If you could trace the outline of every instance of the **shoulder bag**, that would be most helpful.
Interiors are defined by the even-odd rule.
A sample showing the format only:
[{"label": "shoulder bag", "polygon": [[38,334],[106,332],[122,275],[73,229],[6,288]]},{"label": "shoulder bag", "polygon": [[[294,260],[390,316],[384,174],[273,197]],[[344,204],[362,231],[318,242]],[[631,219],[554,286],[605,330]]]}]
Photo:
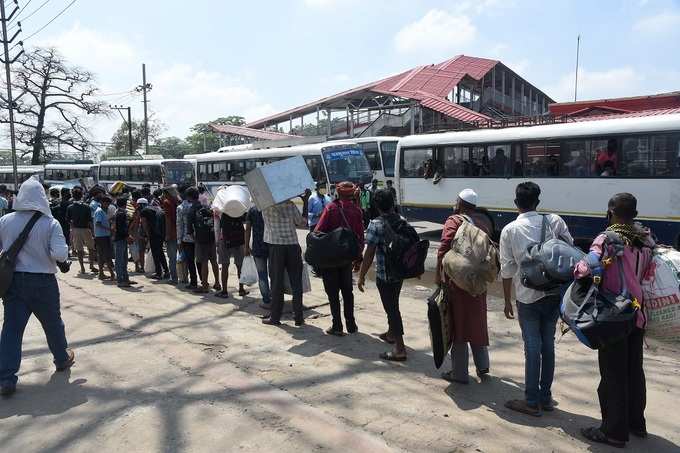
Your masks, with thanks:
[{"label": "shoulder bag", "polygon": [[29,234],[38,219],[42,216],[42,212],[35,212],[22,231],[19,236],[9,248],[0,252],[0,297],[4,297],[9,289],[11,285],[16,264],[16,258],[27,240]]}]

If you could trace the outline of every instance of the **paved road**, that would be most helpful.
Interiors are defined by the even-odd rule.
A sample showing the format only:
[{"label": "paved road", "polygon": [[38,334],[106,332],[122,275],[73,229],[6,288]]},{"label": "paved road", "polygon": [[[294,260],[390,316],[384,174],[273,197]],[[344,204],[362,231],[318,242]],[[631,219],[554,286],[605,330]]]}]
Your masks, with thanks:
[{"label": "paved road", "polygon": [[[504,400],[522,396],[523,360],[518,324],[503,319],[500,300],[491,297],[490,314],[492,377],[483,382],[474,379],[470,385],[451,385],[439,379],[430,354],[424,301],[429,291],[416,282],[407,286],[402,302],[410,361],[404,364],[383,363],[377,355],[386,349],[375,335],[385,329],[385,320],[374,285],[356,300],[359,334],[338,338],[322,334],[331,323],[320,280],[313,279],[313,293],[306,296],[308,326],[295,329],[289,316],[281,328],[260,325],[257,290],[247,297],[225,300],[192,294],[136,276],[141,287],[126,291],[94,279],[73,274],[59,276],[63,309],[69,339],[77,354],[77,363],[70,373],[55,373],[38,322],[32,320],[26,333],[19,391],[12,399],[0,401],[0,444],[5,452],[49,451],[90,452],[244,451],[249,452],[351,451],[364,452],[399,451],[445,452],[460,451],[609,451],[586,443],[577,433],[581,427],[596,424],[599,413],[595,392],[598,378],[595,355],[567,334],[557,346],[558,366],[554,394],[559,403],[557,412],[537,419],[513,413],[503,407]],[[629,451],[680,452],[680,433],[674,411],[680,404],[678,350],[652,343],[647,353],[649,440],[633,440]]]}]

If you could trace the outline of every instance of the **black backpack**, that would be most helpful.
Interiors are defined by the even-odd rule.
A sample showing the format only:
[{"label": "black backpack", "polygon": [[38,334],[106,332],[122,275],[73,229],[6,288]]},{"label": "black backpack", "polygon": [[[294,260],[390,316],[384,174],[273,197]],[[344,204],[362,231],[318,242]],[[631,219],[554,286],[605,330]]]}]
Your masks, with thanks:
[{"label": "black backpack", "polygon": [[338,208],[343,219],[345,226],[339,227],[328,233],[318,232],[310,232],[307,237],[306,242],[307,246],[304,255],[305,261],[313,267],[321,269],[342,267],[350,264],[359,257],[361,252],[358,241],[355,234],[351,229],[342,208],[338,202]]},{"label": "black backpack", "polygon": [[197,234],[204,236],[214,234],[214,222],[212,210],[207,207],[203,206],[197,210],[196,214],[195,229]]},{"label": "black backpack", "polygon": [[395,215],[381,217],[384,226],[385,238],[385,242],[384,246],[386,273],[389,278],[400,280],[419,277],[425,272],[425,262],[429,248],[429,241],[425,240],[421,240],[417,232],[406,220],[395,214]]}]

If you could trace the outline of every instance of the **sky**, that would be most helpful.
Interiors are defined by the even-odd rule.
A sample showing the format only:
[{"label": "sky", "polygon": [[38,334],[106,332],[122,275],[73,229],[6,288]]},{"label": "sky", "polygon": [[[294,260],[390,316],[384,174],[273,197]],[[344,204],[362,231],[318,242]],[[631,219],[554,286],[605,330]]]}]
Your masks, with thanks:
[{"label": "sky", "polygon": [[[459,54],[498,59],[559,102],[573,100],[576,36],[581,35],[579,99],[642,95],[680,89],[680,0],[579,0],[546,2],[541,0],[287,0],[251,1],[170,0],[79,0],[37,35],[27,40],[25,45],[56,46],[69,62],[95,72],[102,97],[108,104],[131,105],[133,118],[143,118],[141,96],[127,93],[141,83],[141,65],[146,62],[148,82],[153,84],[148,103],[153,115],[167,126],[163,135],[185,137],[193,124],[232,114],[252,120],[417,66],[437,63]],[[26,17],[45,0],[32,0],[22,14],[23,37],[31,35],[72,1],[50,0],[32,16]],[[106,142],[121,123],[119,116],[92,123],[93,139]],[[29,0],[19,0],[20,7]]]}]

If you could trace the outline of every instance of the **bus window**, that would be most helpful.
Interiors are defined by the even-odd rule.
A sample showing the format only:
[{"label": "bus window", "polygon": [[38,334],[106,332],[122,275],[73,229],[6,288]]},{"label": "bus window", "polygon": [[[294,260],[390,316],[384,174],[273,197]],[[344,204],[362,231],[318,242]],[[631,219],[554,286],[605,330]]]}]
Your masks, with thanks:
[{"label": "bus window", "polygon": [[642,177],[651,175],[650,157],[651,153],[649,141],[649,137],[644,136],[642,137],[629,137],[621,140],[621,162],[619,162],[619,171],[616,173],[621,176],[634,177]]},{"label": "bus window", "polygon": [[233,160],[228,163],[229,169],[229,181],[243,181],[244,170],[244,166],[242,161]]},{"label": "bus window", "polygon": [[444,177],[458,177],[465,176],[465,167],[469,165],[469,149],[466,147],[454,146],[456,147],[445,147],[438,150],[439,160],[444,169]]},{"label": "bus window", "polygon": [[394,177],[395,161],[397,142],[395,141],[391,141],[389,142],[382,142],[380,146],[381,146],[381,150],[382,160],[384,171],[384,175],[387,177]]},{"label": "bus window", "polygon": [[253,159],[249,159],[244,161],[245,163],[245,173],[247,173],[257,168],[258,164],[257,160]]},{"label": "bus window", "polygon": [[654,174],[658,176],[680,176],[680,135],[658,135],[652,137],[652,165],[654,170]]},{"label": "bus window", "polygon": [[364,143],[360,143],[359,145],[363,150],[366,157],[369,163],[370,167],[373,172],[382,170],[382,167],[378,150],[378,146],[377,142],[366,142]]},{"label": "bus window", "polygon": [[150,166],[149,165],[148,170],[150,177],[150,181],[153,183],[159,184],[162,182],[161,171],[161,167],[159,166]]},{"label": "bus window", "polygon": [[560,175],[574,177],[585,177],[590,176],[591,159],[590,154],[590,140],[580,139],[578,140],[568,141],[562,142],[560,165]]},{"label": "bus window", "polygon": [[591,159],[594,159],[592,172],[594,176],[603,177],[615,176],[619,173],[620,155],[617,140],[615,139],[601,139],[597,140],[591,140]]},{"label": "bus window", "polygon": [[316,182],[325,182],[326,178],[323,169],[320,156],[305,156],[304,158],[313,180]]},{"label": "bus window", "polygon": [[525,144],[525,152],[526,158],[524,167],[525,169],[525,176],[530,177],[559,177],[560,142],[547,141],[549,142],[534,142]]},{"label": "bus window", "polygon": [[512,164],[512,177],[524,177],[524,161],[525,161],[523,145],[518,143],[513,145],[512,150],[511,158]]},{"label": "bus window", "polygon": [[470,159],[466,165],[464,161],[464,176],[489,176],[491,172],[487,151],[485,146],[480,146],[478,145],[469,147]]},{"label": "bus window", "polygon": [[487,150],[488,168],[491,176],[496,177],[508,177],[511,173],[511,146],[506,144],[500,144],[496,145],[487,145]]},{"label": "bus window", "polygon": [[424,177],[428,167],[432,167],[433,163],[433,151],[430,147],[423,149],[406,149],[402,151],[401,177]]}]

